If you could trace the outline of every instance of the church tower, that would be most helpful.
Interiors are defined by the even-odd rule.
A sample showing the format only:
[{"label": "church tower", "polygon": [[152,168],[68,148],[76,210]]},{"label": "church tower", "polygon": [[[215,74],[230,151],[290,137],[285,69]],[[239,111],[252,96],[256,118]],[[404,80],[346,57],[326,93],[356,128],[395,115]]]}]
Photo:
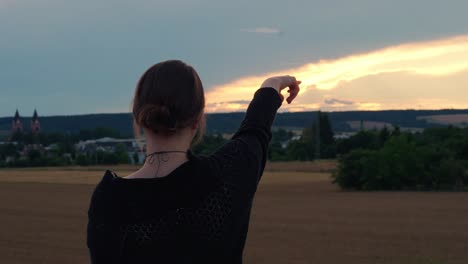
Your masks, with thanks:
[{"label": "church tower", "polygon": [[39,133],[41,128],[38,116],[36,109],[35,108],[33,116],[31,120],[31,129],[32,133]]},{"label": "church tower", "polygon": [[19,132],[23,132],[23,124],[22,124],[18,110],[17,108],[13,121],[12,119],[12,134]]}]

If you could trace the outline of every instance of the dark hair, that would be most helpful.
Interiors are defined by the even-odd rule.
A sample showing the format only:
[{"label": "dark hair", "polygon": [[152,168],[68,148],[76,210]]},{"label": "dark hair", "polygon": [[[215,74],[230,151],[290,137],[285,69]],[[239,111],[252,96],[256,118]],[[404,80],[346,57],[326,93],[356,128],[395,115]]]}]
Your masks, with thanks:
[{"label": "dark hair", "polygon": [[147,128],[157,134],[168,136],[175,134],[180,129],[185,128],[193,125],[199,121],[198,131],[194,142],[198,142],[202,136],[205,128],[205,121],[204,116],[202,116],[205,104],[204,91],[201,79],[193,67],[178,60],[170,60],[155,64],[144,73],[138,82],[133,100],[133,113],[135,133],[137,138],[141,135],[141,127]]}]

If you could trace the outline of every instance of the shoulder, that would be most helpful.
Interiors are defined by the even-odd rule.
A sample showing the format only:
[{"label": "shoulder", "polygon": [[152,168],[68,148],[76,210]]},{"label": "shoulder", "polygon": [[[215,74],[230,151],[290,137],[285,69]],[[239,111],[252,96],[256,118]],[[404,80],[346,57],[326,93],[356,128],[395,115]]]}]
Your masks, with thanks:
[{"label": "shoulder", "polygon": [[205,166],[207,166],[214,175],[214,177],[235,185],[239,185],[244,187],[255,186],[256,180],[258,178],[260,158],[254,147],[258,143],[254,140],[249,140],[249,137],[242,136],[231,140],[220,148],[213,154],[205,158]]},{"label": "shoulder", "polygon": [[114,171],[110,170],[106,170],[98,183],[97,182],[96,189],[100,188],[99,189],[109,185],[110,184],[118,177]]},{"label": "shoulder", "polygon": [[95,203],[99,200],[102,200],[111,189],[110,187],[112,183],[117,176],[116,176],[115,172],[114,172],[110,170],[106,170],[100,180],[96,185],[92,194],[91,200],[91,204]]},{"label": "shoulder", "polygon": [[194,172],[203,172],[203,174],[211,175],[214,168],[210,159],[210,156],[204,155],[199,155],[191,154],[190,161],[192,165],[190,169]]},{"label": "shoulder", "polygon": [[229,167],[236,165],[240,165],[239,163],[247,162],[258,159],[258,154],[256,150],[259,143],[255,136],[250,133],[246,133],[236,134],[233,138],[223,145],[216,151],[211,155],[206,158],[208,163],[211,165],[215,164],[224,168]]}]

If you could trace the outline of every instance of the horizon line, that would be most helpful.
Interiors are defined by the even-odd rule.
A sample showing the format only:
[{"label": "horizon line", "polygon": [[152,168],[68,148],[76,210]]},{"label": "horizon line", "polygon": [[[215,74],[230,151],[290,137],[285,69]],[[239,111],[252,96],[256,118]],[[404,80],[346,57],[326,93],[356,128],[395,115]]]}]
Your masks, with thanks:
[{"label": "horizon line", "polygon": [[[360,109],[352,110],[344,110],[328,111],[319,109],[315,110],[307,111],[278,111],[277,114],[304,113],[322,112],[331,113],[359,112],[377,112],[400,111],[468,111],[468,108],[442,108],[440,109],[389,109],[369,110],[358,110]],[[65,114],[39,115],[39,118],[44,117],[60,117],[79,116],[102,115],[131,114],[131,112],[102,112],[98,113],[92,113],[70,114]],[[206,112],[205,115],[222,114],[245,114],[247,111],[235,111],[231,112]],[[13,118],[14,114],[10,116],[0,116],[0,119],[9,118]],[[24,116],[20,115],[20,118],[31,119],[32,115]]]}]

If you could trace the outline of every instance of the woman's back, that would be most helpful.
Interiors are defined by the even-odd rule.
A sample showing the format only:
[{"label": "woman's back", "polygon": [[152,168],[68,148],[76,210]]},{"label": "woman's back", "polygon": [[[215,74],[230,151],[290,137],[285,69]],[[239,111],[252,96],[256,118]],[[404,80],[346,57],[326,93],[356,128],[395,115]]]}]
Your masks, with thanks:
[{"label": "woman's back", "polygon": [[188,160],[165,177],[128,179],[119,177],[113,172],[107,171],[94,192],[89,210],[88,241],[92,263],[242,263],[242,254],[246,240],[253,197],[265,165],[268,146],[271,136],[270,129],[276,113],[282,102],[277,90],[270,88],[262,88],[257,91],[239,130],[235,133],[231,140],[209,157],[195,156],[189,151],[187,156]]},{"label": "woman's back", "polygon": [[[203,161],[197,158],[192,158],[190,162],[186,163],[165,178],[127,180],[117,177],[114,173],[107,171],[102,181],[96,190],[89,213],[90,219],[88,227],[88,247],[95,248],[94,263],[139,263],[163,261],[169,261],[173,263],[190,263],[203,262],[209,259],[234,259],[230,252],[221,252],[227,248],[232,249],[233,244],[223,244],[240,239],[232,237],[239,235],[231,230],[235,230],[236,223],[241,223],[240,219],[234,219],[232,215],[240,215],[237,211],[245,207],[245,195],[237,192],[232,186],[218,178],[213,174]],[[115,258],[115,262],[109,261],[110,257]]]}]

